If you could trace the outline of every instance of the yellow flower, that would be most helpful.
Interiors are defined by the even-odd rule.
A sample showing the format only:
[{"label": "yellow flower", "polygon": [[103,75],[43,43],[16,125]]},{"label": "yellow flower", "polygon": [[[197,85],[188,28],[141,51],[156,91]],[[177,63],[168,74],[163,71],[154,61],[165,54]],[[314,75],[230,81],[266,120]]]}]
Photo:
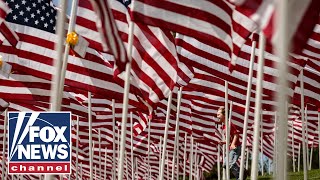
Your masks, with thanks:
[{"label": "yellow flower", "polygon": [[0,57],[0,70],[2,68],[3,62],[1,54]]},{"label": "yellow flower", "polygon": [[73,31],[73,32],[67,34],[67,38],[66,41],[69,45],[74,46],[78,43],[78,37],[77,33]]}]

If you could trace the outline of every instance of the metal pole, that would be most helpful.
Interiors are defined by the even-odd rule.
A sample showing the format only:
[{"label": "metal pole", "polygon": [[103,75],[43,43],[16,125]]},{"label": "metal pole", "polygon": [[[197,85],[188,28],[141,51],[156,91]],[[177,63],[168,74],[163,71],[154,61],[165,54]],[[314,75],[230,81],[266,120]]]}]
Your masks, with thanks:
[{"label": "metal pole", "polygon": [[189,180],[192,180],[193,176],[192,178],[193,168],[193,137],[191,134],[191,141],[190,145],[191,144],[190,150],[190,154],[189,158],[190,156],[189,167],[190,165],[189,172]]},{"label": "metal pole", "polygon": [[245,148],[247,149],[246,154],[246,168],[248,171],[249,161],[249,148]]},{"label": "metal pole", "polygon": [[163,143],[162,157],[161,162],[160,173],[159,180],[162,180],[163,178],[165,162],[166,151],[167,143],[168,134],[169,126],[170,113],[171,109],[172,96],[172,92],[170,92],[168,99],[167,112],[166,116],[165,129]]},{"label": "metal pole", "polygon": [[301,143],[299,143],[299,147],[298,156],[298,173],[300,170],[300,161],[301,147]]},{"label": "metal pole", "polygon": [[184,153],[183,158],[184,156],[183,163],[183,180],[187,179],[186,178],[186,161],[187,157],[186,156],[187,142],[187,133],[185,133],[184,141],[185,139],[184,146]]},{"label": "metal pole", "polygon": [[[112,165],[113,163],[112,170],[112,180],[115,180],[116,178],[116,153],[115,155],[116,149],[115,145],[116,139],[116,135],[115,128],[116,124],[115,119],[115,99],[112,99],[112,125],[113,139],[112,146],[113,150],[112,155]],[[119,134],[118,137],[119,139]]]},{"label": "metal pole", "polygon": [[221,180],[221,174],[220,170],[221,172],[220,163],[221,158],[220,155],[220,147],[221,149],[220,144],[218,144],[217,149],[218,147],[218,150],[217,159],[218,157],[217,162],[217,169],[218,173],[217,171],[218,176],[218,180]]},{"label": "metal pole", "polygon": [[147,162],[148,160],[147,164],[148,162],[147,166],[148,165],[147,169],[148,173],[147,177],[149,178],[147,179],[151,179],[151,174],[150,159],[150,136],[151,122],[151,118],[148,123],[148,157],[146,158],[148,158]]},{"label": "metal pole", "polygon": [[[128,159],[127,154],[128,154],[126,151],[125,156],[125,163],[126,167],[125,165],[126,169],[126,179],[129,180],[129,176],[128,169],[129,168],[128,165]],[[135,177],[132,176],[131,178],[133,179]],[[132,163],[132,162],[131,161],[131,163]]]},{"label": "metal pole", "polygon": [[292,158],[293,168],[293,172],[297,171],[295,169],[295,154],[294,150],[295,152],[294,147],[294,129],[292,125],[292,140],[291,138],[292,142]]},{"label": "metal pole", "polygon": [[288,51],[289,47],[288,40],[289,39],[288,34],[288,1],[277,1],[276,21],[277,29],[279,29],[279,33],[278,40],[275,45],[276,45],[277,55],[279,57],[279,61],[278,65],[279,75],[277,84],[279,85],[277,91],[277,110],[279,114],[278,129],[279,127],[277,138],[279,141],[277,144],[277,150],[278,154],[276,161],[277,165],[276,172],[276,180],[287,180],[287,140],[288,122],[287,107],[286,105],[288,101],[288,83],[287,79],[288,73],[288,64],[287,66],[288,58]]},{"label": "metal pole", "polygon": [[77,117],[77,132],[76,147],[76,172],[75,170],[76,176],[76,180],[78,180],[78,175],[79,177],[78,172],[79,174],[78,169],[79,169],[78,164],[79,149],[79,116],[75,116]]},{"label": "metal pole", "polygon": [[99,177],[101,178],[102,177],[101,164],[101,158],[102,160],[101,151],[101,130],[99,127],[98,131],[99,137],[98,136],[99,146]]},{"label": "metal pole", "polygon": [[126,133],[126,129],[128,110],[129,93],[130,85],[130,76],[131,66],[132,52],[133,40],[134,24],[133,22],[129,22],[129,32],[128,47],[128,51],[127,51],[130,62],[126,64],[125,77],[124,93],[123,100],[123,105],[121,131],[121,138],[120,149],[119,153],[120,153],[119,157],[118,166],[118,180],[122,180],[123,178],[123,171],[124,157],[125,149]]},{"label": "metal pole", "polygon": [[[246,145],[247,134],[248,124],[248,119],[249,115],[251,91],[252,87],[252,82],[253,68],[255,56],[256,42],[254,39],[252,42],[252,46],[250,60],[249,71],[247,88],[246,99],[245,115],[244,120],[242,138],[241,152],[240,165],[240,180],[243,180],[244,170],[244,165]],[[246,169],[248,169],[247,166]]]},{"label": "metal pole", "polygon": [[264,176],[264,169],[263,154],[263,110],[261,113],[261,117],[260,115],[261,119],[261,124],[260,128],[261,136],[261,175]]},{"label": "metal pole", "polygon": [[89,166],[90,170],[90,180],[94,179],[93,178],[93,151],[92,147],[93,149],[92,138],[92,117],[91,104],[92,106],[91,101],[91,92],[88,92],[88,111],[89,127],[89,155],[90,163],[89,161],[90,168]]},{"label": "metal pole", "polygon": [[262,105],[261,101],[262,101],[263,86],[264,60],[265,40],[263,33],[260,33],[259,42],[259,49],[260,47],[259,56],[259,60],[257,74],[256,98],[255,107],[254,129],[253,146],[251,170],[251,179],[255,179],[254,180],[258,178],[258,162],[259,146],[259,142],[260,118],[261,111]]},{"label": "metal pole", "polygon": [[[176,123],[175,136],[175,140],[173,153],[172,164],[172,180],[174,180],[175,166],[175,162],[176,158],[175,158],[176,156],[177,144],[179,141],[179,122],[180,112],[181,100],[182,92],[182,88],[181,86],[178,92],[177,106],[176,115]],[[178,166],[177,167],[178,169]]]},{"label": "metal pole", "polygon": [[[225,116],[225,120],[226,136],[226,141],[225,141],[226,143],[225,147],[226,151],[226,158],[225,163],[226,161],[226,168],[225,168],[227,180],[231,179],[230,178],[229,160],[229,153],[230,137],[230,131],[228,118],[227,114],[228,114],[228,83],[229,82],[225,81],[225,113],[227,113]],[[231,112],[230,115],[231,117]]]},{"label": "metal pole", "polygon": [[[305,138],[307,142],[306,143],[306,152],[307,166],[308,168],[309,160],[309,137],[308,122],[308,117],[307,108],[307,104],[305,107],[305,132],[306,132],[305,134]],[[309,171],[309,168],[308,169]]]},{"label": "metal pole", "polygon": [[306,137],[305,133],[306,129],[306,123],[304,107],[304,91],[303,74],[303,70],[302,68],[300,76],[300,80],[301,98],[301,112],[302,130],[302,140],[303,158],[303,164],[304,176],[304,180],[306,180],[308,179],[307,168],[307,164],[306,143]]},{"label": "metal pole", "polygon": [[[104,159],[105,157],[104,162],[104,166],[105,164],[104,169],[104,179],[107,179],[107,146],[105,149],[105,155]],[[112,180],[114,180],[114,177],[112,173]],[[114,168],[115,167],[112,167],[112,171]]]},{"label": "metal pole", "polygon": [[[159,147],[159,152],[160,150],[159,155],[159,178],[161,173],[161,171],[160,173],[161,169],[161,161],[162,157],[161,159],[162,149],[162,136],[160,136]],[[158,179],[160,180],[160,178]]]},{"label": "metal pole", "polygon": [[[60,111],[61,105],[61,100],[58,100],[62,98],[63,97],[59,97],[59,84],[61,77],[61,60],[63,55],[64,37],[64,30],[66,11],[66,2],[68,1],[60,0],[59,4],[60,6],[60,11],[56,12],[58,13],[57,25],[57,29],[56,33],[58,37],[58,40],[55,46],[56,52],[57,50],[57,54],[56,58],[53,63],[54,65],[54,72],[52,75],[51,97],[50,96],[51,107],[51,111]],[[44,179],[47,180],[51,180],[55,179],[55,175],[45,175]]]},{"label": "metal pole", "polygon": [[[68,61],[70,46],[70,44],[66,43],[63,57],[61,73],[61,77],[59,85],[59,97],[63,97],[63,92],[65,80],[65,77]],[[72,0],[72,4],[70,17],[68,29],[68,33],[69,33],[73,32],[75,28],[76,19],[77,15],[76,17],[78,6],[78,0]],[[59,98],[58,101],[59,104],[61,104],[62,98]]]},{"label": "metal pole", "polygon": [[133,180],[135,179],[134,175],[135,173],[133,158],[134,160],[133,147],[133,114],[131,110],[130,115],[130,123],[131,133],[130,135],[131,139],[130,137],[131,145],[131,164],[132,168],[131,166],[131,172],[132,178]]},{"label": "metal pole", "polygon": [[310,155],[309,168],[310,171],[312,167],[312,158],[313,154],[314,142],[312,142],[312,145]]}]

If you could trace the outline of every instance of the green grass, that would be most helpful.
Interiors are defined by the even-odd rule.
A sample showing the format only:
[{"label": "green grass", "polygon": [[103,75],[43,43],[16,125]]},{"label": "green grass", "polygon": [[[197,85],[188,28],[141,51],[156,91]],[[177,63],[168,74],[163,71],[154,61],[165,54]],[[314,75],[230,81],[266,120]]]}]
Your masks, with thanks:
[{"label": "green grass", "polygon": [[[304,178],[304,176],[303,171],[299,171],[301,172],[289,172],[288,175],[288,180],[303,180]],[[314,169],[316,170],[312,170],[308,171],[308,180],[312,180],[310,179],[316,180],[320,180],[320,170],[318,169]],[[258,179],[261,180],[269,180],[273,179],[271,174],[267,176],[259,176]],[[250,179],[249,177],[248,179]]]}]

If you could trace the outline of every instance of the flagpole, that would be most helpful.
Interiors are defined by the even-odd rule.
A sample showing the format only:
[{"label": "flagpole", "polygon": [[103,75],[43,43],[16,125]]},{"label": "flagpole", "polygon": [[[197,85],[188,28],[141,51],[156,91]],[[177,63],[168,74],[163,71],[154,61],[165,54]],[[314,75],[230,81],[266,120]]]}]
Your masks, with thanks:
[{"label": "flagpole", "polygon": [[[104,161],[105,159],[104,163],[105,167],[104,165],[104,179],[107,179],[107,147],[106,145],[105,151],[105,155],[104,159],[105,157]],[[112,174],[112,180],[114,180],[114,179],[113,175],[115,174]],[[115,167],[112,167],[112,171],[114,168]]]},{"label": "flagpole", "polygon": [[[309,160],[309,139],[308,120],[307,105],[305,107],[305,133],[306,131],[305,136],[305,138],[307,142],[306,143],[306,152],[307,166],[308,168]],[[309,168],[306,169],[310,170]]]},{"label": "flagpole", "polygon": [[195,163],[195,172],[196,180],[198,176],[197,175],[197,162],[198,164],[197,157],[198,147],[198,143],[195,143],[195,153],[194,157]]},{"label": "flagpole", "polygon": [[300,162],[301,148],[301,143],[299,143],[299,147],[298,150],[299,148],[298,155],[298,172],[300,172]]},{"label": "flagpole", "polygon": [[[59,3],[60,7],[60,11],[57,11],[58,15],[57,22],[57,29],[56,33],[58,37],[57,43],[55,44],[55,48],[57,52],[56,57],[56,58],[53,62],[54,66],[54,70],[52,74],[51,97],[50,95],[51,111],[60,111],[61,105],[61,100],[57,100],[62,98],[59,93],[59,84],[61,77],[61,60],[63,56],[64,37],[64,28],[66,12],[66,2],[68,2],[64,0],[60,0]],[[52,175],[45,175],[44,180],[54,180],[56,176]]]},{"label": "flagpole", "polygon": [[131,67],[132,51],[133,41],[134,23],[130,21],[129,26],[129,31],[128,48],[128,52],[127,50],[129,61],[126,65],[125,74],[124,94],[123,99],[123,105],[121,131],[121,136],[120,149],[119,153],[120,153],[118,165],[118,180],[122,180],[123,178],[123,171],[124,157],[126,138],[126,128],[128,112],[129,91],[130,87],[130,75]]},{"label": "flagpole", "polygon": [[179,149],[180,145],[179,147],[180,141],[179,140],[180,136],[178,133],[179,137],[178,135],[177,148],[178,146],[177,151],[177,164],[176,175],[176,179],[178,180],[179,178],[179,166],[180,168],[179,163]]},{"label": "flagpole", "polygon": [[90,168],[89,166],[90,170],[90,180],[93,180],[93,156],[92,151],[93,153],[92,147],[93,149],[92,138],[92,116],[91,105],[92,107],[91,100],[91,92],[88,92],[88,112],[89,128],[89,157],[90,163],[89,161]]},{"label": "flagpole", "polygon": [[76,180],[78,180],[78,157],[79,151],[78,153],[79,149],[79,116],[75,116],[77,117],[77,132],[76,147],[76,172],[75,170],[76,176]]},{"label": "flagpole", "polygon": [[130,135],[131,147],[131,170],[132,178],[133,180],[135,179],[134,174],[135,174],[134,169],[134,165],[133,158],[134,160],[133,147],[133,114],[131,110],[130,115],[130,125],[131,131],[130,133],[131,137]]},{"label": "flagpole", "polygon": [[305,133],[306,129],[306,121],[305,117],[304,102],[304,88],[303,77],[304,75],[303,70],[302,68],[300,76],[300,80],[301,98],[301,105],[300,109],[301,111],[302,129],[302,142],[303,160],[303,166],[304,176],[304,180],[306,180],[308,179],[307,168],[307,162],[306,145],[306,137]]},{"label": "flagpole", "polygon": [[278,147],[277,143],[278,143],[277,137],[277,133],[278,129],[277,124],[278,118],[277,111],[275,111],[274,117],[275,121],[274,126],[274,142],[273,151],[274,149],[273,156],[273,179],[275,179],[276,175],[277,163],[276,158],[277,160],[277,145]]},{"label": "flagpole", "polygon": [[116,139],[115,124],[115,99],[112,99],[112,123],[113,139],[112,146],[113,150],[112,155],[112,165],[113,163],[112,170],[112,180],[115,180],[116,178],[116,173],[115,175],[116,170],[116,166],[115,159],[116,153],[115,155],[116,149],[115,145]]},{"label": "flagpole", "polygon": [[293,172],[297,171],[295,169],[295,154],[294,150],[295,152],[294,145],[294,129],[292,124],[292,140],[291,138],[292,142],[292,153],[293,159],[292,157],[293,165]]},{"label": "flagpole", "polygon": [[312,158],[313,154],[314,142],[312,142],[312,145],[310,155],[309,168],[309,170],[311,170],[312,164]]},{"label": "flagpole", "polygon": [[247,133],[248,125],[248,121],[250,105],[250,101],[252,84],[253,67],[254,63],[255,55],[256,44],[256,40],[257,39],[253,38],[252,45],[250,60],[249,69],[248,82],[247,86],[246,101],[245,114],[243,127],[241,151],[240,166],[240,180],[243,180],[244,170],[245,155],[246,145]]},{"label": "flagpole", "polygon": [[221,180],[220,163],[220,158],[221,160],[220,153],[220,144],[218,144],[217,149],[218,147],[217,161],[217,172],[218,180]]},{"label": "flagpole", "polygon": [[189,164],[190,168],[189,169],[189,180],[192,180],[193,168],[193,147],[194,149],[193,144],[194,140],[192,135],[191,134],[190,141],[191,139],[190,146],[191,144],[190,149],[190,153],[189,158],[190,156]]},{"label": "flagpole", "polygon": [[165,160],[167,144],[168,135],[169,125],[170,116],[171,108],[172,96],[172,92],[170,92],[168,99],[167,110],[165,126],[164,136],[163,141],[163,147],[161,161],[160,171],[159,180],[161,180],[165,177],[163,176],[164,172]]},{"label": "flagpole", "polygon": [[160,178],[161,170],[161,161],[162,157],[161,159],[162,151],[162,136],[160,136],[159,139],[160,139],[159,142],[159,152],[160,150],[159,155],[159,176]]},{"label": "flagpole", "polygon": [[[68,61],[70,46],[70,44],[68,43],[66,43],[63,57],[61,73],[61,77],[60,82],[58,88],[59,86],[59,97],[63,97],[63,92],[65,80],[65,77]],[[74,31],[75,27],[76,17],[78,6],[78,0],[72,0],[72,4],[70,17],[68,29],[68,34]],[[59,104],[61,104],[61,98],[59,98],[58,101]]]},{"label": "flagpole", "polygon": [[185,133],[185,136],[184,141],[185,139],[184,146],[184,153],[183,158],[184,156],[183,165],[183,180],[185,180],[186,176],[186,160],[187,156],[186,158],[187,154],[186,156],[187,144],[187,133]]},{"label": "flagpole", "polygon": [[148,125],[148,151],[147,162],[148,160],[147,164],[148,162],[147,166],[149,167],[147,167],[148,175],[147,174],[148,179],[151,179],[151,174],[150,159],[150,136],[151,122],[152,119],[150,119]]},{"label": "flagpole", "polygon": [[[6,159],[6,153],[5,155],[6,149],[6,144],[7,134],[6,136],[7,132],[7,128],[8,114],[7,115],[8,111],[8,108],[6,108],[4,114],[4,127],[3,140],[3,144],[2,148],[3,146],[2,153],[3,154],[2,161],[2,168],[1,170],[2,174],[2,178],[0,179],[4,179],[5,172],[4,170]],[[9,154],[8,155],[9,157]]]},{"label": "flagpole", "polygon": [[[57,11],[58,15],[57,25],[57,29],[56,33],[58,37],[58,40],[56,44],[55,48],[57,52],[56,58],[53,63],[55,69],[52,75],[51,97],[50,101],[51,103],[51,111],[60,111],[61,105],[61,95],[59,92],[59,88],[61,77],[61,69],[62,63],[61,65],[61,60],[63,56],[64,36],[64,28],[66,12],[66,1],[62,0],[60,0],[60,11]],[[47,180],[55,178],[54,177],[54,175],[45,175],[45,179]]]},{"label": "flagpole", "polygon": [[175,137],[173,153],[172,168],[172,180],[174,180],[175,176],[174,177],[175,170],[174,172],[175,168],[176,153],[177,147],[177,143],[179,140],[179,123],[180,109],[181,103],[182,91],[182,87],[180,87],[178,93],[177,105],[176,116],[176,122]]},{"label": "flagpole", "polygon": [[248,171],[249,161],[249,149],[247,146],[246,151],[246,168]]},{"label": "flagpole", "polygon": [[102,177],[101,174],[102,176],[101,167],[101,157],[102,159],[101,154],[101,128],[98,129],[99,138],[98,136],[99,146],[99,173],[100,179]]},{"label": "flagpole", "polygon": [[257,73],[256,97],[255,108],[254,128],[253,147],[252,159],[251,172],[251,179],[257,179],[258,175],[258,164],[259,144],[259,139],[260,121],[260,117],[262,105],[261,100],[262,102],[263,85],[264,59],[265,39],[264,35],[260,31],[259,44],[259,50],[260,48],[259,55],[259,59]]},{"label": "flagpole", "polygon": [[[126,154],[128,154],[126,151],[125,156],[125,163],[126,167],[125,165],[126,169],[126,179],[128,180],[129,179],[128,166],[128,155]],[[132,161],[131,159],[131,162],[133,165]],[[134,178],[132,177],[131,177],[132,179]]]},{"label": "flagpole", "polygon": [[261,140],[261,175],[264,176],[264,170],[263,155],[263,111],[261,111],[261,116],[259,117],[261,117],[260,121],[261,119],[261,124],[260,129],[261,137],[260,142]]},{"label": "flagpole", "polygon": [[[226,172],[226,176],[227,180],[230,180],[230,176],[229,161],[229,152],[230,136],[230,130],[228,118],[228,115],[227,115],[229,111],[228,110],[228,83],[229,82],[225,81],[225,114],[225,121],[226,137],[225,142],[226,142],[225,146],[226,158],[225,163],[226,161],[226,166],[225,170]],[[231,116],[231,113],[230,114]]]},{"label": "flagpole", "polygon": [[277,82],[278,86],[277,91],[277,111],[279,114],[279,120],[277,123],[279,129],[277,137],[279,141],[277,144],[277,151],[278,155],[276,161],[277,165],[276,172],[276,180],[283,180],[287,179],[287,144],[288,122],[287,108],[286,104],[288,101],[288,83],[287,79],[288,73],[288,64],[287,66],[288,59],[288,55],[289,45],[288,41],[289,37],[288,28],[288,10],[289,12],[288,5],[289,5],[288,1],[277,1],[276,14],[276,25],[279,30],[279,35],[276,43],[275,44],[276,50],[279,61],[278,65],[279,75]]}]

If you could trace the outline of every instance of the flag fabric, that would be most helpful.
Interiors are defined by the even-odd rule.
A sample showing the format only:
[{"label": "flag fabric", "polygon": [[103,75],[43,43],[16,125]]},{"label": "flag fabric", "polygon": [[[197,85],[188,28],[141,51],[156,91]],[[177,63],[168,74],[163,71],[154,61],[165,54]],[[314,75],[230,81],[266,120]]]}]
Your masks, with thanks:
[{"label": "flag fabric", "polygon": [[134,4],[132,11],[133,20],[137,22],[141,22],[166,29],[183,34],[188,36],[193,37],[210,44],[216,48],[224,50],[228,55],[230,71],[236,63],[236,57],[242,45],[250,35],[256,28],[256,26],[253,21],[234,9],[234,6],[225,1],[201,1],[191,0],[185,1],[181,0],[175,1],[172,0],[159,2],[155,0],[137,0]]},{"label": "flag fabric", "polygon": [[[185,64],[193,66],[200,70],[204,71],[234,84],[240,87],[247,88],[247,82],[249,71],[249,67],[251,47],[247,44],[251,44],[251,40],[248,40],[246,44],[243,45],[238,55],[237,64],[234,69],[232,73],[229,72],[228,67],[228,56],[226,52],[216,48],[215,47],[193,38],[177,33],[176,42],[180,61],[184,62]],[[270,53],[265,52],[265,61],[264,74],[263,93],[268,96],[273,97],[276,92],[276,79],[279,74],[278,70],[276,68],[276,64],[279,60],[276,56]],[[290,71],[288,78],[290,86],[288,88],[291,97],[292,97],[295,84],[300,73],[300,70],[304,67],[307,62],[307,58],[295,57],[291,56],[288,64]],[[255,91],[256,77],[256,72],[257,64],[255,61],[253,69],[253,83],[252,87]],[[256,57],[258,57],[259,48],[256,48]]]},{"label": "flag fabric", "polygon": [[[8,2],[9,7],[14,10],[9,14],[7,15],[6,20],[12,29],[17,32],[20,38],[20,47],[14,48],[5,44],[2,44],[0,50],[5,60],[12,65],[13,71],[18,70],[25,73],[48,80],[51,80],[51,76],[54,71],[53,60],[57,55],[54,47],[58,36],[54,35],[56,20],[56,9],[47,1],[30,1],[20,1]],[[65,84],[82,89],[88,90],[94,93],[107,94],[120,99],[123,91],[121,87],[114,82],[112,66],[108,63],[106,59],[101,58],[100,53],[91,48],[87,48],[87,52],[84,58],[69,55],[68,60],[68,64],[66,74]],[[17,5],[18,9],[14,9]]]},{"label": "flag fabric", "polygon": [[6,16],[9,11],[9,9],[4,0],[0,0],[0,26],[1,24],[5,19]]},{"label": "flag fabric", "polygon": [[99,32],[100,32],[103,45],[103,50],[105,51],[109,48],[115,58],[116,61],[115,61],[119,69],[123,71],[125,69],[125,65],[128,61],[126,50],[120,37],[119,36],[116,24],[111,11],[109,5],[108,1],[102,0],[90,0],[90,1],[95,12],[97,16],[98,21],[96,23]]},{"label": "flag fabric", "polygon": [[[152,106],[164,98],[168,97],[170,92],[172,91],[178,80],[179,61],[175,47],[174,39],[173,35],[169,31],[139,23],[134,23],[132,55],[132,69],[131,74],[141,92],[143,100]],[[129,23],[131,20],[128,10],[125,3],[114,0],[109,1],[109,2],[118,27],[120,36],[125,43],[128,43],[129,27]],[[185,73],[187,74],[193,74],[192,73]]]},{"label": "flag fabric", "polygon": [[[15,47],[17,44],[19,39],[15,32],[11,30],[5,22],[5,19],[8,13],[9,14],[13,11],[7,6],[7,2],[3,1],[5,0],[0,0],[0,36],[3,36],[3,40],[0,41],[0,42],[4,40],[4,39],[8,40],[8,41],[11,45]],[[1,42],[0,44],[2,44]]]},{"label": "flag fabric", "polygon": [[[319,20],[320,6],[320,2],[316,0],[309,0],[303,1],[297,0],[288,1],[288,29],[289,43],[292,47],[291,52],[298,54],[301,54],[306,45],[307,42],[312,33],[315,26]],[[257,23],[258,27],[265,33],[266,38],[270,45],[275,45],[277,39],[279,35],[279,31],[276,29],[275,20],[276,12],[277,0],[263,0],[265,1],[257,0],[229,0],[236,4],[236,9],[244,14]]]}]

